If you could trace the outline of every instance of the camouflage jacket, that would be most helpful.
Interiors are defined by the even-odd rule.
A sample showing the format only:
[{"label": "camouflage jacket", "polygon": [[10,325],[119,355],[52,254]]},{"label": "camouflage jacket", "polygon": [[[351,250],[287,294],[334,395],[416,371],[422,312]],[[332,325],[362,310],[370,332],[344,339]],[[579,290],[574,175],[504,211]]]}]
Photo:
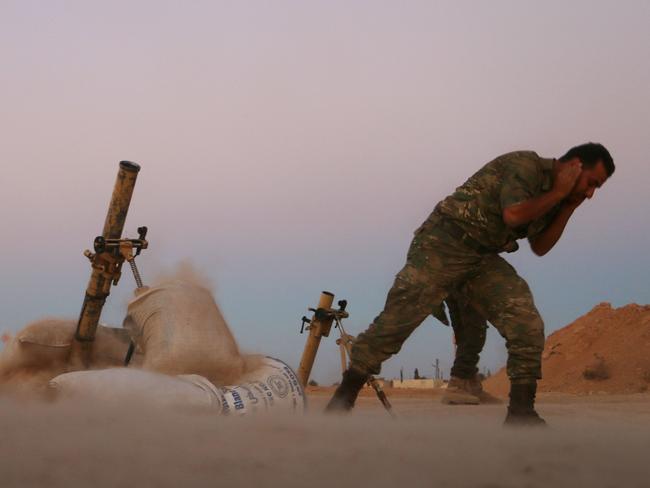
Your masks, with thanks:
[{"label": "camouflage jacket", "polygon": [[453,193],[438,204],[429,219],[443,217],[451,221],[477,243],[494,252],[512,252],[518,248],[516,240],[525,237],[533,239],[546,228],[558,211],[559,205],[539,219],[526,225],[514,229],[507,227],[502,218],[503,209],[539,195],[550,190],[553,182],[553,170],[554,160],[542,158],[532,151],[518,151],[502,155],[485,165]]}]

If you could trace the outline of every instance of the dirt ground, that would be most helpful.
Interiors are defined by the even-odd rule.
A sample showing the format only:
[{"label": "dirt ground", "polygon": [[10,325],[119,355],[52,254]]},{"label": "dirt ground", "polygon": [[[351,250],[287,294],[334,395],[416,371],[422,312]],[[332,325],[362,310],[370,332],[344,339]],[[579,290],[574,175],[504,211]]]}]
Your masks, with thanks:
[{"label": "dirt ground", "polygon": [[298,416],[219,417],[202,412],[149,411],[127,404],[120,411],[93,404],[56,403],[0,397],[0,477],[1,487],[155,487],[201,486],[392,487],[421,486],[514,487],[650,487],[650,394],[595,396],[541,395],[538,409],[551,426],[544,430],[514,430],[502,428],[505,405],[447,406],[439,403],[439,392],[387,390],[398,417],[392,420],[371,394],[363,394],[355,411],[347,416],[327,416],[320,414],[332,390],[318,387],[309,393],[310,413]]}]

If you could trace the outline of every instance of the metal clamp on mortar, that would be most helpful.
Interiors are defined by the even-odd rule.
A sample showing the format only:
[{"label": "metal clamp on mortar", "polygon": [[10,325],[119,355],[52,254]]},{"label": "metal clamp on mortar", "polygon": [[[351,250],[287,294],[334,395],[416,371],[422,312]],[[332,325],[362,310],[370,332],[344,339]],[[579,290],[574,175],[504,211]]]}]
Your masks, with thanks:
[{"label": "metal clamp on mortar", "polygon": [[145,226],[138,228],[139,239],[106,239],[102,236],[95,237],[94,244],[95,255],[87,250],[84,253],[93,264],[96,255],[101,254],[107,253],[116,258],[119,268],[114,276],[112,285],[117,285],[121,276],[121,267],[125,259],[128,262],[132,270],[137,287],[141,288],[144,286],[138,269],[135,263],[135,258],[140,254],[142,250],[148,248],[148,242],[146,239],[148,228]]}]

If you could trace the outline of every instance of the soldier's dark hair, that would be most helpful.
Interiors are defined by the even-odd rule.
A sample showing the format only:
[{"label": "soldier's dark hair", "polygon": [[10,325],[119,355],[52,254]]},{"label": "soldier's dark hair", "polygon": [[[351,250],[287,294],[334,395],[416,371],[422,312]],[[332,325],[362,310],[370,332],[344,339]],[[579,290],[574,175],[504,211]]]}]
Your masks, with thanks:
[{"label": "soldier's dark hair", "polygon": [[615,172],[615,166],[612,157],[607,149],[602,144],[590,142],[572,148],[563,156],[558,160],[561,162],[565,162],[577,157],[582,163],[585,168],[592,168],[601,160],[609,178]]}]

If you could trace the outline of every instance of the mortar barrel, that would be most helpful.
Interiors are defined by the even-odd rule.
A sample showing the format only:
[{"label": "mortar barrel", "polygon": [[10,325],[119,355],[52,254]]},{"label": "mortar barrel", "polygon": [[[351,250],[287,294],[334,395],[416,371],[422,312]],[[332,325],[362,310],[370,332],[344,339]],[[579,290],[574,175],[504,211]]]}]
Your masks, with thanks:
[{"label": "mortar barrel", "polygon": [[117,177],[104,226],[102,234],[105,239],[120,239],[122,234],[129,207],[140,166],[135,163],[127,161],[121,161],[119,164],[120,168]]},{"label": "mortar barrel", "polygon": [[[309,333],[297,373],[300,382],[303,387],[307,385],[316,356],[321,339],[323,335],[328,336],[332,323],[332,319],[318,319],[315,314],[310,325]],[[324,290],[321,294],[318,306],[319,309],[330,309],[334,299],[334,295]]]},{"label": "mortar barrel", "polygon": [[[87,343],[93,341],[103,306],[110,292],[110,288],[114,277],[108,269],[109,261],[104,260],[102,255],[98,254],[93,260],[92,273],[88,284],[75,335],[76,342]],[[120,161],[119,168],[102,234],[105,239],[120,239],[122,233],[140,166],[135,163],[127,161]]]}]

